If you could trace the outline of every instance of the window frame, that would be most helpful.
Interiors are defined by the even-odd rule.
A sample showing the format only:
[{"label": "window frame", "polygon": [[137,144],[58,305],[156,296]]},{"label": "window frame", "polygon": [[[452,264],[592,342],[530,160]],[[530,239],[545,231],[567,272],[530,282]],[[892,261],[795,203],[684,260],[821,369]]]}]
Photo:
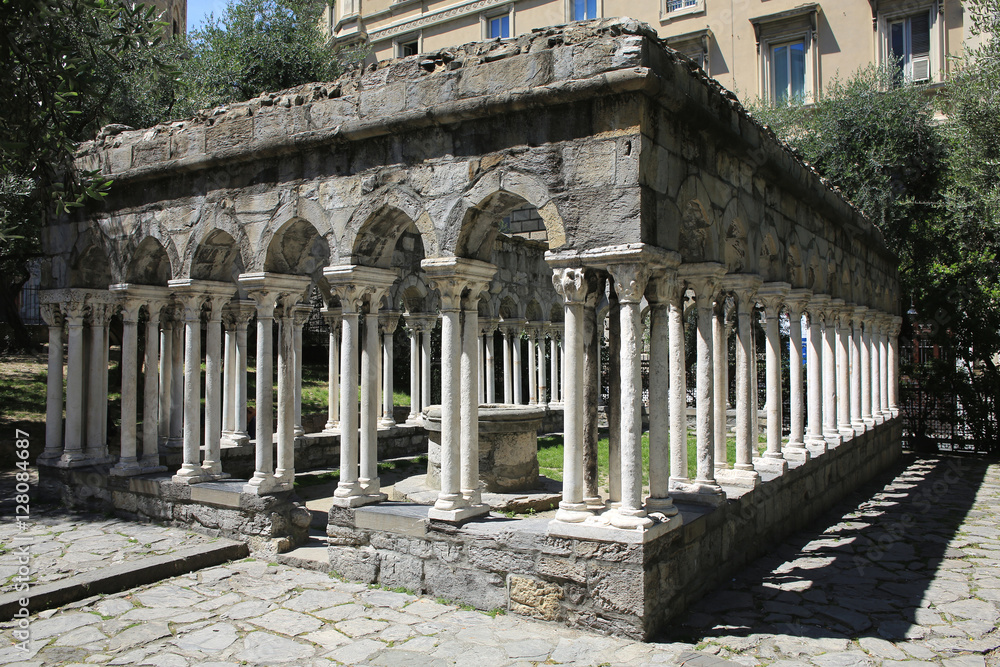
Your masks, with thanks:
[{"label": "window frame", "polygon": [[[917,83],[930,84],[943,82],[945,75],[944,69],[945,61],[943,57],[944,49],[943,44],[945,27],[941,3],[934,1],[923,3],[916,7],[902,3],[895,9],[879,11],[877,18],[877,39],[876,58],[878,66],[886,66],[893,60],[891,40],[891,26],[902,21],[907,27],[908,34],[904,36],[908,47],[913,33],[909,27],[911,18],[927,11],[928,17],[929,43],[928,62],[928,79],[922,79]],[[904,80],[912,83],[912,68],[908,74],[904,64]],[[908,54],[911,59],[907,65],[912,66],[912,55]]]},{"label": "window frame", "polygon": [[408,57],[402,53],[404,45],[415,43],[416,47],[415,55],[419,54],[423,52],[422,43],[422,32],[411,33],[398,37],[393,40],[393,49],[394,57]]},{"label": "window frame", "polygon": [[[594,0],[595,4],[595,16],[578,19],[574,18],[575,0],[565,0],[565,14],[567,18],[567,22],[572,22],[577,21],[599,19],[604,17],[603,0]],[[588,0],[584,0],[585,3]]]},{"label": "window frame", "polygon": [[[499,8],[493,8],[480,14],[483,40],[502,39],[508,39],[513,38],[516,34],[514,28],[514,3],[510,3]],[[490,36],[490,22],[495,19],[504,17],[505,15],[508,19],[508,29],[509,35],[505,38],[494,37]]]},{"label": "window frame", "polygon": [[706,13],[706,0],[696,0],[692,5],[680,8],[669,12],[667,8],[669,0],[660,0],[660,19],[661,23],[665,23],[682,18]]},{"label": "window frame", "polygon": [[774,64],[772,60],[773,48],[788,44],[802,42],[804,54],[804,74],[802,104],[807,105],[815,103],[819,97],[819,54],[817,46],[817,27],[820,8],[817,2],[782,12],[750,19],[753,25],[757,42],[758,68],[758,98],[772,104],[778,104],[774,88]]}]

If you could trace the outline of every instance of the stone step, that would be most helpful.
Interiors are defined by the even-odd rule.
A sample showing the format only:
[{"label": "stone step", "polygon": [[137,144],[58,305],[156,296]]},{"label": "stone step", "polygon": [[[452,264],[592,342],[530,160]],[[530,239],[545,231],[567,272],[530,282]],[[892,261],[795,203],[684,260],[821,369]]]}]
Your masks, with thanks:
[{"label": "stone step", "polygon": [[[99,594],[112,594],[179,575],[249,556],[249,547],[244,543],[219,537],[215,542],[198,545],[168,554],[150,557],[97,569],[48,584],[32,586],[30,590],[28,609],[33,612],[37,612],[58,607]],[[19,600],[24,593],[0,594],[0,617],[9,618],[21,607]]]},{"label": "stone step", "polygon": [[278,563],[300,568],[324,572],[330,572],[329,554],[328,549],[329,545],[325,535],[311,529],[309,538],[303,545],[284,553],[278,554],[275,558]]}]

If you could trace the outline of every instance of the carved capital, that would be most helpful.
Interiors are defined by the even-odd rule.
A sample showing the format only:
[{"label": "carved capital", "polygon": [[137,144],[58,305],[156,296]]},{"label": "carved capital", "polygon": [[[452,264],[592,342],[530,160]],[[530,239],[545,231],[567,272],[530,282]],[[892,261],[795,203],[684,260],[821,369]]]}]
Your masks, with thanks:
[{"label": "carved capital", "polygon": [[649,267],[643,264],[630,262],[624,263],[612,264],[608,266],[608,271],[615,281],[615,290],[620,303],[636,304],[640,303],[652,272]]},{"label": "carved capital", "polygon": [[778,317],[784,305],[792,286],[787,283],[777,282],[763,284],[757,291],[757,298],[763,307],[765,318],[769,319]]},{"label": "carved capital", "polygon": [[121,310],[122,318],[125,323],[137,323],[140,310],[145,305],[145,301],[137,298],[124,298],[121,303]]},{"label": "carved capital", "polygon": [[553,272],[553,286],[557,293],[564,299],[567,304],[583,304],[589,291],[589,283],[586,271],[581,268],[555,268]]},{"label": "carved capital", "polygon": [[45,303],[40,305],[41,317],[49,327],[55,327],[62,328],[66,318],[63,309],[62,304],[52,303]]},{"label": "carved capital", "polygon": [[398,325],[400,318],[400,313],[397,311],[384,311],[379,314],[379,326],[384,336],[385,334],[392,335],[395,331]]}]

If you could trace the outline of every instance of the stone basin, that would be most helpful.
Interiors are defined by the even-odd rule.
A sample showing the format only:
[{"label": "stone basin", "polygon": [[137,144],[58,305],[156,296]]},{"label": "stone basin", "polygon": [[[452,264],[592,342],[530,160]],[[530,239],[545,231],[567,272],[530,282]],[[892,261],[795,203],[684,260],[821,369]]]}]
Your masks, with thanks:
[{"label": "stone basin", "polygon": [[[538,483],[539,469],[537,457],[537,431],[541,426],[545,411],[544,406],[508,405],[485,404],[479,406],[479,476],[487,492],[499,493],[534,489]],[[441,406],[429,406],[423,414],[424,425],[428,432],[428,458],[427,483],[432,488],[440,488],[441,426]]]}]

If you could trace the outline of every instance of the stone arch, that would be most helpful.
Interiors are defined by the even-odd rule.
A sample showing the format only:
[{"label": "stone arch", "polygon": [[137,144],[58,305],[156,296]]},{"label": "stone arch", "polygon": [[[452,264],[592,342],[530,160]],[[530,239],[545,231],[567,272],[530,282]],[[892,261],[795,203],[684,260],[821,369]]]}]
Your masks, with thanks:
[{"label": "stone arch", "polygon": [[434,226],[419,197],[405,188],[394,186],[369,197],[353,212],[339,245],[341,263],[351,262],[388,269],[392,262],[392,255],[397,241],[404,232],[411,228],[418,234],[425,256],[436,256],[438,244]]},{"label": "stone arch", "polygon": [[769,222],[760,228],[760,238],[758,258],[758,271],[765,281],[778,281],[789,277],[784,270],[784,264],[782,260],[781,245],[778,241],[777,232]]},{"label": "stone arch", "polygon": [[756,267],[752,265],[747,230],[743,218],[737,214],[731,213],[735,205],[727,208],[725,224],[725,236],[723,252],[723,259],[729,273],[753,272]]},{"label": "stone arch", "polygon": [[566,243],[565,225],[547,186],[537,178],[521,172],[505,170],[497,170],[483,175],[467,190],[448,215],[446,227],[447,238],[442,244],[442,251],[450,250],[450,254],[486,261],[490,261],[496,237],[499,231],[499,221],[512,210],[525,204],[533,205],[543,220],[550,249],[561,247]]},{"label": "stone arch", "polygon": [[239,246],[234,238],[227,232],[221,229],[215,229],[206,234],[195,247],[189,267],[189,276],[193,279],[199,279],[223,282],[233,281],[245,269]]},{"label": "stone arch", "polygon": [[171,262],[166,250],[158,239],[152,236],[147,236],[142,240],[131,254],[131,259],[126,266],[123,280],[127,283],[166,286],[173,275]]},{"label": "stone arch", "polygon": [[[243,270],[253,270],[253,244],[247,235],[246,228],[235,216],[230,209],[215,209],[215,214],[202,219],[195,231],[189,239],[185,251],[180,275],[194,278],[193,265],[199,249],[209,238],[214,236],[219,231],[224,232],[232,241],[237,256],[233,261]],[[227,274],[224,280],[229,280],[231,276]],[[211,242],[218,242],[224,239],[216,239]]]},{"label": "stone arch", "polygon": [[505,320],[518,319],[523,318],[518,300],[505,291],[499,295],[498,300],[499,304],[498,313],[499,317]]},{"label": "stone arch", "polygon": [[562,304],[558,303],[553,303],[549,310],[549,321],[554,322],[562,322],[564,318],[564,308]]},{"label": "stone arch", "polygon": [[293,217],[278,227],[269,241],[264,261],[264,271],[287,274],[320,277],[322,269],[330,263],[330,246],[312,223],[301,217]]},{"label": "stone arch", "polygon": [[544,320],[542,307],[536,298],[532,298],[525,308],[525,318],[529,321],[540,321]]},{"label": "stone arch", "polygon": [[685,180],[680,189],[677,200],[680,213],[678,236],[678,248],[684,262],[721,261],[720,242],[718,238],[717,222],[710,194],[698,177],[692,176]]},{"label": "stone arch", "polygon": [[390,291],[394,295],[393,302],[397,305],[401,303],[404,312],[411,314],[431,312],[432,302],[432,292],[428,288],[423,279],[415,273],[410,273],[394,284]]},{"label": "stone arch", "polygon": [[80,288],[107,289],[112,282],[111,262],[105,244],[98,242],[99,234],[92,232],[89,239],[79,245],[70,259],[69,280],[69,287]]}]

